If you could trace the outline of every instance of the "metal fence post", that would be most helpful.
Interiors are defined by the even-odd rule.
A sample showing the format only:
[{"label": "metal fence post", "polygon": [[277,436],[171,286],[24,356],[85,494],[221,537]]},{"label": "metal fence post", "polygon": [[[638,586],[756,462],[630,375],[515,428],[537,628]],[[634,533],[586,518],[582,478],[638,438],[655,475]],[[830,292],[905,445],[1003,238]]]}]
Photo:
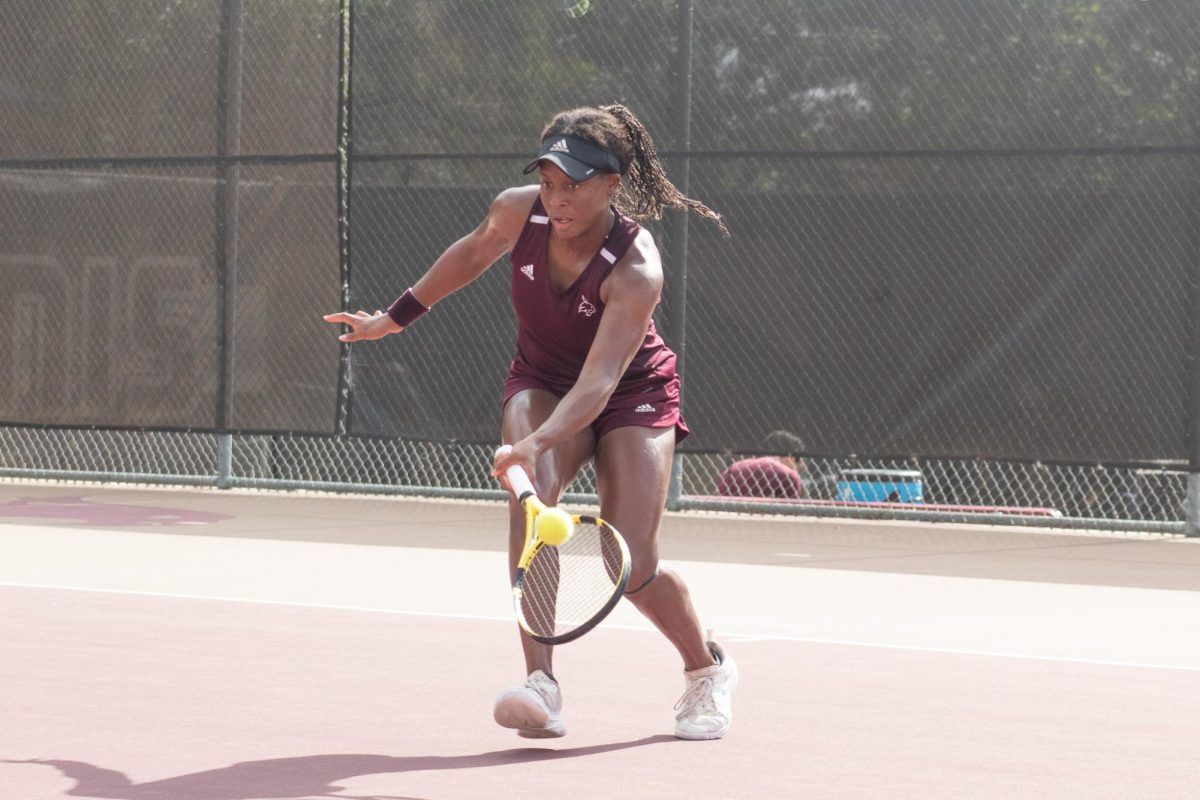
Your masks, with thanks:
[{"label": "metal fence post", "polygon": [[[234,365],[234,342],[231,334],[235,301],[238,252],[238,196],[240,180],[240,164],[222,161],[217,169],[216,244],[219,361],[216,418],[218,429],[226,429],[231,425],[232,377]],[[218,115],[216,135],[217,155],[222,158],[240,155],[241,90],[242,82],[244,0],[227,0],[222,5],[220,48],[218,64]],[[218,437],[217,488],[228,488],[232,480],[232,434],[222,432]]]},{"label": "metal fence post", "polygon": [[217,447],[217,489],[228,489],[232,483],[232,433],[218,434]]},{"label": "metal fence post", "polygon": [[[352,113],[352,64],[353,12],[350,0],[341,0],[339,28],[339,99],[337,124],[339,264],[341,275],[341,308],[350,311],[351,265],[350,222],[350,202],[353,162],[353,142],[351,129]],[[350,406],[352,401],[351,344],[341,342],[339,349],[338,401],[336,415],[336,431],[339,436],[349,435],[350,427]]]},{"label": "metal fence post", "polygon": [[[682,153],[671,178],[679,190],[685,195],[689,192],[690,172],[690,138],[692,63],[692,46],[694,7],[694,0],[679,0],[677,8],[677,36],[678,46],[675,95],[675,147]],[[682,380],[685,369],[686,343],[686,313],[688,246],[688,216],[685,210],[673,220],[669,281],[671,288],[667,324],[673,347],[677,355],[677,369]],[[666,506],[668,510],[678,510],[683,494],[683,455],[676,451],[673,461]]]},{"label": "metal fence post", "polygon": [[1188,537],[1200,537],[1200,235],[1193,231],[1190,237],[1193,258],[1195,262],[1191,286],[1189,306],[1191,329],[1188,341],[1189,350],[1188,389],[1186,395],[1188,407],[1186,412],[1189,462],[1184,513],[1184,534]]},{"label": "metal fence post", "polygon": [[[1188,386],[1187,434],[1189,438],[1189,464],[1186,499],[1184,513],[1184,532],[1186,537],[1200,537],[1200,232],[1193,226],[1189,238],[1191,255],[1193,263],[1189,309],[1190,322]],[[1200,86],[1191,91],[1190,116],[1193,132],[1200,129]],[[1200,156],[1189,156],[1193,175],[1200,173]],[[1192,208],[1195,209],[1195,200],[1200,199],[1200,192],[1193,192]]]},{"label": "metal fence post", "polygon": [[1193,464],[1187,480],[1187,493],[1185,515],[1185,535],[1189,537],[1200,537],[1200,473],[1195,472],[1196,468]]}]

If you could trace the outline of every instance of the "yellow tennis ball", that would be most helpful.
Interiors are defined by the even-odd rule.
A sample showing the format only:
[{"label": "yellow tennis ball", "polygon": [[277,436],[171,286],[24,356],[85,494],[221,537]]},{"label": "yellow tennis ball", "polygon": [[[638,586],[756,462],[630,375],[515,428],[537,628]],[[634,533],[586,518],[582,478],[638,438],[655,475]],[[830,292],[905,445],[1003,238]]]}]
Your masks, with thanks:
[{"label": "yellow tennis ball", "polygon": [[561,509],[550,507],[539,513],[535,520],[537,536],[545,543],[554,546],[560,546],[568,540],[573,532],[573,521],[571,516]]}]

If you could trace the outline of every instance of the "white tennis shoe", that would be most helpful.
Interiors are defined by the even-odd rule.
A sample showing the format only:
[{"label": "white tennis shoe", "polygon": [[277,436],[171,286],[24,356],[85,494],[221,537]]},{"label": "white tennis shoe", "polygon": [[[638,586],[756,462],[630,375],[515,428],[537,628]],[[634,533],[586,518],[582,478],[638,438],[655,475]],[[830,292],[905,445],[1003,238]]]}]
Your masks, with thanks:
[{"label": "white tennis shoe", "polygon": [[685,672],[686,691],[676,704],[676,737],[689,740],[705,740],[721,738],[729,730],[732,718],[731,695],[738,682],[738,672],[736,664],[716,642],[708,641],[708,646],[718,663],[711,666]]},{"label": "white tennis shoe", "polygon": [[524,686],[507,689],[497,696],[494,708],[494,719],[500,726],[516,729],[520,736],[528,738],[550,738],[563,736],[566,731],[562,718],[562,696],[558,684],[541,670],[536,670],[528,676]]}]

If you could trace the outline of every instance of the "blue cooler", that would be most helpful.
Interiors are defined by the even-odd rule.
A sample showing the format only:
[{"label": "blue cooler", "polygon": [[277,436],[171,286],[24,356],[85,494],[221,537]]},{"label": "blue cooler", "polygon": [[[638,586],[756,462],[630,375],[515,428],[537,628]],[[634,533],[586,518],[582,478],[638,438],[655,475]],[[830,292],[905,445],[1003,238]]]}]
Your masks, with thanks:
[{"label": "blue cooler", "polygon": [[918,470],[860,469],[849,469],[840,471],[837,486],[837,496],[841,501],[923,503],[923,474]]}]

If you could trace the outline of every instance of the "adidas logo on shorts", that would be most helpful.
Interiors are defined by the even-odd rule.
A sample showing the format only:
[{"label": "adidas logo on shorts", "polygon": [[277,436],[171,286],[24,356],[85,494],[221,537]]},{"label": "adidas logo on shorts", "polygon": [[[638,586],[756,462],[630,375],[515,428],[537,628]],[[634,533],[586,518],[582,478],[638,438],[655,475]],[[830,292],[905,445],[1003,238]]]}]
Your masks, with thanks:
[{"label": "adidas logo on shorts", "polygon": [[646,403],[638,406],[635,410],[636,413],[652,413],[656,411],[655,407],[653,405]]}]

